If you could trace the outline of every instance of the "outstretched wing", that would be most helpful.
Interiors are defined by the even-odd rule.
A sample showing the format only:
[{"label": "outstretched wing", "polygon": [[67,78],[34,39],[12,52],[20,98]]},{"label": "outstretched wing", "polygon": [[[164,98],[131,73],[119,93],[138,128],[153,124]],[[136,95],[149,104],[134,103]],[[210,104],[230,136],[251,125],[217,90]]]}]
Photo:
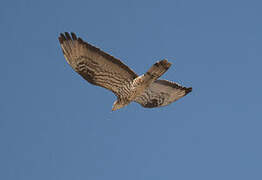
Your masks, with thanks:
[{"label": "outstretched wing", "polygon": [[129,67],[124,64],[119,60],[115,58],[95,47],[85,42],[80,38],[73,33],[70,34],[66,32],[65,34],[60,34],[59,40],[62,50],[67,61],[72,67],[75,71],[79,73],[82,77],[90,83],[99,86],[103,87],[112,91],[118,96],[119,91],[128,83],[131,83],[137,76]]},{"label": "outstretched wing", "polygon": [[152,108],[156,107],[165,106],[181,98],[186,95],[192,91],[192,88],[187,88],[180,85],[176,83],[165,80],[156,80],[146,89],[144,93],[136,98],[135,101],[140,104],[144,107],[148,108]]}]

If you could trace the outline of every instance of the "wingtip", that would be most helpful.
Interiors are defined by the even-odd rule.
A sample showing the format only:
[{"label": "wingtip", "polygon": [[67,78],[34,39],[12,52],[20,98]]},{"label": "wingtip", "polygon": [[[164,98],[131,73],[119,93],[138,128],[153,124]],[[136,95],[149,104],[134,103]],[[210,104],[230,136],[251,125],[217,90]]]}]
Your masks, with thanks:
[{"label": "wingtip", "polygon": [[71,32],[71,36],[73,40],[77,40],[77,37],[75,33],[73,32]]},{"label": "wingtip", "polygon": [[59,36],[58,39],[61,45],[63,42],[63,40],[61,36]]},{"label": "wingtip", "polygon": [[74,32],[68,33],[70,32],[63,32],[65,33],[60,33],[60,36],[58,38],[60,43],[62,43],[67,40],[77,40],[78,39],[75,33]]},{"label": "wingtip", "polygon": [[60,36],[58,38],[61,44],[62,43],[64,43],[62,42],[66,40],[66,39],[63,33],[60,33]]},{"label": "wingtip", "polygon": [[69,33],[67,32],[63,33],[65,34],[67,40],[71,40],[71,37]]},{"label": "wingtip", "polygon": [[192,87],[187,88],[185,90],[186,94],[190,93],[191,91],[192,93]]}]

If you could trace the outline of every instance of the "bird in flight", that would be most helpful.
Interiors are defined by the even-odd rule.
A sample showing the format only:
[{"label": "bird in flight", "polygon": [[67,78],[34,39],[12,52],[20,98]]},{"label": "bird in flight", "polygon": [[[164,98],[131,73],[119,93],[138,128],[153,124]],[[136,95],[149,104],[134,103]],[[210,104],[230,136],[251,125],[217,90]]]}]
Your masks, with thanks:
[{"label": "bird in flight", "polygon": [[166,72],[172,64],[165,59],[157,62],[144,74],[139,76],[132,70],[118,59],[106,53],[86,42],[72,33],[65,32],[60,34],[59,38],[58,38],[65,58],[69,65],[86,80],[91,84],[105,88],[111,91],[116,95],[117,99],[114,103],[112,109],[113,111],[121,108],[133,101],[138,103],[146,108],[151,108],[165,106],[183,97],[192,91],[191,87],[184,87],[174,82],[157,79]]}]

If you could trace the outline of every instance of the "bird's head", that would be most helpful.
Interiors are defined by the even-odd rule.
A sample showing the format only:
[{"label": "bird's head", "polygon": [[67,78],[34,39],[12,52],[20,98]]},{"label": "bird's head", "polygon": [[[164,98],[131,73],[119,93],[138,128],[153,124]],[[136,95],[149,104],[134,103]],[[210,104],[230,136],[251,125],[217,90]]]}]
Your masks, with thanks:
[{"label": "bird's head", "polygon": [[125,101],[116,100],[113,105],[112,110],[113,111],[117,110],[129,104],[130,103],[123,102]]}]

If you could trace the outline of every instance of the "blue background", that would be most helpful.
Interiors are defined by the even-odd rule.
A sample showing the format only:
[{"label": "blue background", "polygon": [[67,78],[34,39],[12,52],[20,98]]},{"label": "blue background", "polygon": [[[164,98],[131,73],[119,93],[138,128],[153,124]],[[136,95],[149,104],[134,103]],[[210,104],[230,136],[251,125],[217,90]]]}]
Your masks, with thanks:
[{"label": "blue background", "polygon": [[[1,1],[0,6],[1,57],[0,78],[0,180],[66,180],[79,179],[102,180],[106,179],[119,180],[160,180],[187,180],[196,179],[203,180],[262,179],[261,109],[262,27],[262,1],[230,1],[188,0],[164,1],[160,0],[142,1],[113,0],[109,1],[66,0],[58,1],[16,0],[12,1]],[[63,57],[57,38],[60,32],[74,32],[85,40],[120,59],[139,74],[143,74],[152,64],[161,59],[166,58],[173,64],[163,78],[175,81],[187,87],[192,86],[194,91],[182,99],[164,108],[146,109],[135,103],[115,112],[110,112],[115,96],[105,89],[90,85],[71,69]]]}]

